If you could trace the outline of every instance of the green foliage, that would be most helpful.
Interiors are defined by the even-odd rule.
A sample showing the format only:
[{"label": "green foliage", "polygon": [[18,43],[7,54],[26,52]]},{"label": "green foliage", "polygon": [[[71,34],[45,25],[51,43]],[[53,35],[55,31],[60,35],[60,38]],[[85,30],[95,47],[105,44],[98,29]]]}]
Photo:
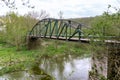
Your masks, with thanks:
[{"label": "green foliage", "polygon": [[21,47],[26,44],[25,40],[27,33],[33,26],[36,22],[37,20],[32,18],[29,16],[20,16],[14,13],[10,13],[3,18],[5,22],[5,31],[1,31],[0,36],[1,34],[1,40],[0,38],[1,42],[5,42],[16,46],[18,51],[19,50],[20,50]]},{"label": "green foliage", "polygon": [[26,68],[27,68],[31,67],[32,63],[34,63],[35,58],[36,54],[35,56],[36,53],[38,56],[39,52],[37,51],[32,50],[34,51],[28,51],[24,48],[23,47],[22,51],[16,51],[16,47],[6,44],[0,44],[0,67],[2,67],[2,69],[0,69],[0,75],[2,75],[6,73],[9,73],[17,71],[26,70]]},{"label": "green foliage", "polygon": [[25,70],[25,67],[23,63],[19,63],[19,64],[12,65],[5,67],[0,70],[0,75],[2,75],[6,73],[11,73],[12,72]]},{"label": "green foliage", "polygon": [[103,15],[95,17],[95,19],[93,21],[91,26],[93,26],[89,29],[91,30],[88,30],[89,34],[93,35],[97,37],[101,37],[110,36],[109,38],[113,39],[111,37],[111,36],[118,37],[120,37],[120,12],[118,11],[115,13],[104,12]]}]

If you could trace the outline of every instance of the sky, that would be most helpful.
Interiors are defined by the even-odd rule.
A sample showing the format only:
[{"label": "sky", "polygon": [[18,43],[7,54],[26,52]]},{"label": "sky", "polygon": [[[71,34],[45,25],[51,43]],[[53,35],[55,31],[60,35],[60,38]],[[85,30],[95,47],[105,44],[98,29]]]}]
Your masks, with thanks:
[{"label": "sky", "polygon": [[[40,12],[41,10],[45,10],[48,14],[49,12],[50,17],[55,18],[59,18],[58,14],[61,10],[63,13],[63,18],[75,18],[88,17],[92,17],[97,15],[101,15],[105,10],[106,12],[109,4],[113,6],[111,7],[115,7],[119,8],[120,6],[119,0],[30,0],[30,3],[26,6],[32,5],[30,6],[34,6],[36,7],[32,9],[22,5],[22,4],[21,0],[14,0],[16,1],[16,5],[17,9],[15,10],[14,8],[14,10],[9,8],[6,6],[5,5],[1,0],[0,3],[0,15],[3,15],[10,11],[14,11],[18,13],[19,14],[23,15],[28,13],[30,11],[35,11]],[[28,0],[22,0],[25,2]],[[113,9],[112,11],[114,11]]]}]

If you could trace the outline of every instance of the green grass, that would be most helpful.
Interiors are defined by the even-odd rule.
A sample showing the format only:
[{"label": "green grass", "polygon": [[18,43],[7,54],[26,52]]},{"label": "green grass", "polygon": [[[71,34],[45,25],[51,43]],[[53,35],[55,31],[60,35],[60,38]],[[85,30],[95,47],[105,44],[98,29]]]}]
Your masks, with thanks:
[{"label": "green grass", "polygon": [[0,44],[0,66],[4,68],[1,70],[0,71],[0,75],[3,75],[1,74],[12,72],[18,70],[16,71],[20,70],[24,70],[25,68],[31,66],[27,64],[30,64],[32,62],[33,63],[35,59],[36,54],[40,53],[36,50],[29,51],[24,49],[20,51],[16,51],[16,47],[7,45],[5,44]]},{"label": "green grass", "polygon": [[71,42],[61,41],[47,40],[43,40],[41,43],[45,45],[40,45],[42,46],[38,49],[34,50],[28,50],[24,47],[23,46],[22,50],[18,51],[17,50],[15,46],[13,46],[6,44],[1,43],[0,46],[0,66],[4,68],[0,70],[0,75],[2,75],[2,74],[11,72],[21,70],[25,70],[26,68],[30,68],[36,61],[37,60],[42,56],[46,55],[52,58],[53,56],[58,55],[56,56],[67,54],[77,54],[75,55],[89,54],[90,52],[89,48],[91,47],[87,44],[77,43]]}]

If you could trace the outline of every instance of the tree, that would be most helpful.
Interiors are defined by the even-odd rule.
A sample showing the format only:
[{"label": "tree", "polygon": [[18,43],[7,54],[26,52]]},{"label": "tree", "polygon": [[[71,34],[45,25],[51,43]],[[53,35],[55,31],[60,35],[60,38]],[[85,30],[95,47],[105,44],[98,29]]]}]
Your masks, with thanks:
[{"label": "tree", "polygon": [[28,15],[32,17],[40,20],[45,18],[49,17],[49,15],[45,10],[41,10],[39,14],[39,12],[31,11],[33,12],[28,12],[27,16]]},{"label": "tree", "polygon": [[12,45],[16,46],[17,50],[20,50],[22,46],[26,45],[25,39],[27,35],[27,32],[32,29],[32,28],[35,24],[37,21],[37,20],[29,16],[19,16],[13,12],[8,14],[4,17],[3,21],[4,19],[5,23],[5,31],[2,31],[0,34],[1,35],[2,34],[1,38],[0,36],[1,40],[0,42],[5,42]]},{"label": "tree", "polygon": [[[13,9],[17,9],[16,4],[18,0],[5,0],[0,0],[0,4],[1,3],[3,7],[6,6]],[[30,0],[20,0],[18,1],[21,1],[22,4],[20,4],[29,8],[34,8],[36,6],[30,5]]]},{"label": "tree", "polygon": [[59,11],[58,15],[60,19],[63,19],[63,12],[61,11]]},{"label": "tree", "polygon": [[5,32],[3,31],[0,32],[0,42],[5,42],[10,44],[16,46],[17,50],[20,50],[22,46],[26,45],[26,43],[25,39],[27,35],[28,31],[30,31],[32,28],[36,23],[37,21],[38,23],[38,19],[36,19],[36,14],[37,14],[38,14],[37,16],[41,19],[46,17],[49,15],[44,11],[40,12],[42,13],[38,13],[35,14],[31,13],[29,15],[27,14],[23,16],[21,16],[13,12],[10,13],[5,16],[4,16],[2,20],[6,21],[5,22]]},{"label": "tree", "polygon": [[[92,28],[90,30],[92,35],[100,37],[109,36],[118,37],[119,40],[120,34],[120,22],[119,24],[120,20],[120,13],[119,9],[115,9],[116,11],[116,13],[111,13],[110,9],[108,9],[108,11],[103,13],[103,15],[96,17],[92,23]],[[109,4],[108,8],[112,8]],[[112,37],[111,39],[113,39]]]}]

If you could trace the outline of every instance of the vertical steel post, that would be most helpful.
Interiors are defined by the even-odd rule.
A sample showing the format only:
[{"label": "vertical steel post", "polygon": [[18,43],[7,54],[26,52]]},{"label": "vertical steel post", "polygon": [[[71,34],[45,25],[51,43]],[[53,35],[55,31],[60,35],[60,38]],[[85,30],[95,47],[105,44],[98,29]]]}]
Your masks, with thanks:
[{"label": "vertical steel post", "polygon": [[70,26],[69,30],[70,34],[69,32],[69,38],[71,35],[71,21],[69,19],[68,23],[69,21],[69,28]]},{"label": "vertical steel post", "polygon": [[52,35],[56,24],[58,22],[56,21],[55,20],[54,26],[53,26],[51,34],[50,35],[50,39]]},{"label": "vertical steel post", "polygon": [[48,29],[50,21],[49,20],[47,24],[45,24],[46,29],[44,37],[46,37],[46,36]]},{"label": "vertical steel post", "polygon": [[67,39],[67,34],[68,24],[66,27],[66,41]]},{"label": "vertical steel post", "polygon": [[52,29],[51,28],[52,24],[51,26],[52,21],[50,19],[50,23],[49,34],[50,37],[51,31]]},{"label": "vertical steel post", "polygon": [[59,34],[61,27],[61,26],[63,23],[61,20],[58,28],[58,31],[57,38],[59,38]]},{"label": "vertical steel post", "polygon": [[79,40],[80,42],[81,34],[81,25],[80,23],[78,29],[79,27]]},{"label": "vertical steel post", "polygon": [[60,21],[56,20],[56,26],[55,24],[56,28],[55,31],[55,35],[57,38],[58,30],[58,22]]}]

